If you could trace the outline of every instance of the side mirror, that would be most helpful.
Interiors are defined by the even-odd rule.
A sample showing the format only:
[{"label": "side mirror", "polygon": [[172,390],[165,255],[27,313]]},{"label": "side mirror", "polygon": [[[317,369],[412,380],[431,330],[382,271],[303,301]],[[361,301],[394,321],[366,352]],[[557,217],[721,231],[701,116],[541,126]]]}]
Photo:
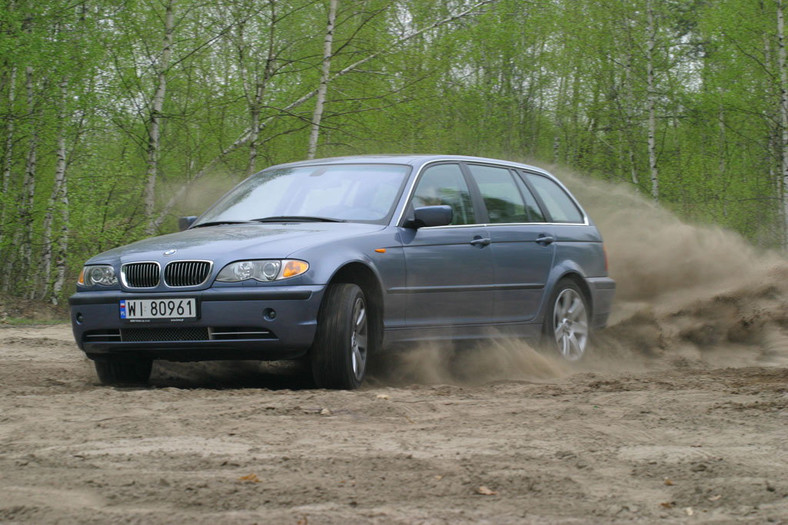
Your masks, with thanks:
[{"label": "side mirror", "polygon": [[183,231],[187,229],[194,223],[198,216],[187,216],[185,217],[180,217],[178,220],[178,226],[180,231]]},{"label": "side mirror", "polygon": [[453,211],[451,207],[447,205],[435,205],[415,208],[412,217],[407,220],[404,225],[406,227],[416,229],[424,227],[443,226],[451,224],[453,217]]}]

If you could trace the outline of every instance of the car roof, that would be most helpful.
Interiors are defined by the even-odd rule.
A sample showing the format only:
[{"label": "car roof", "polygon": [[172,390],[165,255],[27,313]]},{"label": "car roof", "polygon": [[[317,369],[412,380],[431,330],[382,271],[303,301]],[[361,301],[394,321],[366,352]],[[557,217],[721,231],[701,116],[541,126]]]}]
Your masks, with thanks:
[{"label": "car roof", "polygon": [[531,165],[499,159],[481,157],[458,155],[416,154],[374,154],[371,155],[343,156],[299,161],[271,166],[267,169],[287,168],[315,165],[349,164],[356,163],[381,164],[400,164],[418,167],[429,163],[443,161],[457,161],[481,163],[491,163],[533,171],[549,175],[545,170]]}]

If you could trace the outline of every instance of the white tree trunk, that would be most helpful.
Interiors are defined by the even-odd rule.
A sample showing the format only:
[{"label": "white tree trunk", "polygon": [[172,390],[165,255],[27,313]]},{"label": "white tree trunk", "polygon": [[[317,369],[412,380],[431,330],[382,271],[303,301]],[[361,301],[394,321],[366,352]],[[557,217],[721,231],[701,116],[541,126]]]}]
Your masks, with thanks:
[{"label": "white tree trunk", "polygon": [[[7,134],[5,148],[5,156],[4,161],[2,187],[4,202],[0,216],[0,244],[7,235],[5,228],[7,217],[13,201],[10,198],[10,184],[13,167],[14,135],[15,128],[13,115],[6,123],[6,130]],[[13,250],[5,250],[3,270],[5,275],[9,275],[14,264],[16,255]],[[13,68],[11,74],[11,81],[8,98],[10,111],[13,111],[16,89],[16,79],[17,69]],[[12,238],[12,242],[7,244],[8,247],[14,247],[18,246],[20,230],[17,228]],[[10,291],[13,283],[11,279],[2,279],[2,291],[6,292]]]},{"label": "white tree trunk", "polygon": [[778,57],[778,65],[780,72],[780,118],[782,135],[781,154],[782,197],[783,234],[782,241],[784,250],[788,250],[788,71],[786,68],[786,55],[784,23],[783,0],[777,0]]},{"label": "white tree trunk", "polygon": [[639,190],[640,186],[640,181],[638,171],[637,158],[636,154],[637,142],[633,131],[635,127],[632,123],[634,111],[633,110],[635,97],[634,96],[632,78],[632,54],[631,51],[626,55],[624,74],[624,82],[626,98],[621,107],[621,112],[626,122],[628,153],[628,158],[630,169],[630,179],[635,188]]},{"label": "white tree trunk", "polygon": [[261,83],[257,83],[255,90],[255,95],[249,105],[250,115],[250,130],[249,153],[246,172],[247,176],[251,175],[256,171],[256,167],[258,152],[258,144],[261,126],[260,125],[260,120],[263,86]]},{"label": "white tree trunk", "polygon": [[249,151],[246,174],[251,175],[257,171],[256,167],[258,154],[260,133],[262,129],[261,120],[261,110],[263,106],[263,100],[269,81],[273,74],[273,69],[275,58],[275,36],[277,20],[276,15],[276,0],[269,0],[270,14],[270,19],[267,55],[261,78],[254,67],[254,85],[249,82],[245,63],[245,47],[243,28],[243,24],[239,25],[238,45],[239,49],[239,71],[241,75],[250,115],[249,142]]},{"label": "white tree trunk", "polygon": [[649,167],[651,183],[651,195],[654,200],[659,200],[659,181],[657,164],[656,141],[656,98],[654,72],[654,61],[653,52],[655,47],[656,31],[654,21],[654,16],[651,1],[647,1],[647,64],[647,95],[648,117],[648,145]]},{"label": "white tree trunk", "polygon": [[[29,140],[28,151],[26,158],[22,199],[20,211],[20,226],[22,230],[22,239],[20,247],[20,265],[23,273],[29,275],[32,261],[32,251],[34,228],[34,210],[38,143],[39,139],[37,127],[35,123]],[[27,95],[28,108],[31,114],[35,112],[34,103],[33,68],[29,65],[26,69],[26,79],[25,83]],[[31,287],[26,294],[27,298],[32,298],[34,288]]]},{"label": "white tree trunk", "polygon": [[[0,212],[0,247],[6,233],[5,228],[7,213],[9,206],[8,198],[10,186],[11,174],[13,167],[13,157],[14,141],[15,121],[12,115],[8,117],[6,124],[6,141],[4,149],[4,158],[2,182],[2,192],[3,198],[2,209]],[[13,114],[16,90],[16,82],[17,68],[13,67],[10,74],[8,101],[9,112]]]},{"label": "white tree trunk", "polygon": [[175,0],[171,0],[167,3],[165,17],[165,30],[163,46],[161,56],[156,67],[157,75],[157,86],[152,101],[150,112],[150,121],[148,130],[147,169],[144,196],[145,211],[148,222],[146,233],[152,234],[156,231],[154,214],[155,206],[155,190],[159,169],[158,165],[160,153],[160,138],[161,114],[166,94],[168,70],[172,52],[174,19],[173,12]]},{"label": "white tree trunk", "polygon": [[316,102],[311,123],[311,130],[309,142],[307,158],[314,159],[317,150],[320,128],[328,86],[330,75],[334,31],[338,4],[338,0],[330,0],[329,4],[328,21],[324,41],[322,67],[320,80],[316,96]]},{"label": "white tree trunk", "polygon": [[[52,304],[57,305],[59,301],[60,295],[65,283],[70,230],[70,216],[68,190],[67,167],[66,131],[64,127],[58,139],[58,158],[59,168],[62,162],[62,168],[57,171],[61,174],[60,189],[58,196],[60,202],[58,208],[60,212],[60,231],[57,237],[57,244],[55,254],[55,275],[49,300]],[[63,118],[61,122],[65,122],[66,113],[67,87],[64,82],[62,86],[63,106]],[[77,139],[84,128],[84,120],[77,127]]]},{"label": "white tree trunk", "polygon": [[52,234],[54,218],[57,208],[61,202],[67,167],[65,130],[66,114],[67,83],[64,79],[60,84],[60,94],[61,98],[58,105],[58,128],[55,172],[53,185],[47,207],[43,225],[41,263],[37,298],[46,299],[49,294],[52,281],[51,277],[53,250],[53,238]]},{"label": "white tree trunk", "polygon": [[57,247],[55,259],[55,277],[52,287],[52,291],[49,299],[52,304],[58,305],[60,295],[65,283],[68,247],[69,243],[69,222],[70,218],[67,179],[64,177],[61,188],[60,195],[60,233],[58,237]]}]

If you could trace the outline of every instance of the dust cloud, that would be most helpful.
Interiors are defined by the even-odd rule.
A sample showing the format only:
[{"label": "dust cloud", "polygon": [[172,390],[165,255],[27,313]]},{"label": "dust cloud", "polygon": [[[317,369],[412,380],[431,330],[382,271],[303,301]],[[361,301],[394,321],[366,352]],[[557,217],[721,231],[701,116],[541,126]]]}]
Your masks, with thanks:
[{"label": "dust cloud", "polygon": [[574,371],[568,363],[557,357],[537,351],[525,341],[501,337],[488,342],[471,345],[458,345],[436,342],[417,345],[413,348],[397,350],[381,355],[371,370],[369,382],[391,385],[427,384],[479,385],[497,381],[524,381],[538,383],[568,376]]},{"label": "dust cloud", "polygon": [[[242,175],[228,171],[217,171],[209,175],[204,176],[186,186],[185,190],[178,200],[173,210],[173,215],[176,217],[202,214],[222,196],[246,177]],[[181,185],[163,184],[160,194],[164,200],[170,199],[184,189]]]},{"label": "dust cloud", "polygon": [[570,364],[519,341],[501,340],[463,350],[435,344],[423,345],[390,357],[386,381],[427,383],[476,384],[506,380],[537,382],[564,377],[578,371],[609,372],[693,367],[704,368],[760,366],[788,366],[788,261],[777,254],[759,251],[735,233],[713,226],[687,224],[668,211],[626,187],[588,178],[563,170],[553,170],[578,198],[602,232],[609,261],[610,275],[617,281],[617,295],[607,329],[597,333],[588,356],[579,364]]},{"label": "dust cloud", "polygon": [[596,347],[597,361],[616,359],[625,367],[638,363],[650,366],[785,366],[788,361],[788,260],[776,253],[759,251],[736,233],[714,226],[685,224],[671,213],[625,187],[559,172],[558,176],[568,185],[595,220],[604,237],[612,276],[617,282],[617,296],[608,329],[599,334]]}]

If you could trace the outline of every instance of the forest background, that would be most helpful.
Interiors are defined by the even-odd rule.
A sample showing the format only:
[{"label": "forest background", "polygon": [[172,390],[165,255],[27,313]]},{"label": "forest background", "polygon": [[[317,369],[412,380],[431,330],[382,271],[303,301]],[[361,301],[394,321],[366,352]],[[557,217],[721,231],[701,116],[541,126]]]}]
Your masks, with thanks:
[{"label": "forest background", "polygon": [[0,293],[63,304],[84,260],[95,253],[151,234],[175,231],[178,215],[196,214],[237,181],[273,163],[347,154],[415,152],[471,154],[568,167],[594,177],[627,184],[689,220],[718,224],[737,231],[759,246],[785,249],[788,244],[788,93],[782,0],[248,0],[4,0],[0,20],[0,161],[2,192],[0,199]]}]

